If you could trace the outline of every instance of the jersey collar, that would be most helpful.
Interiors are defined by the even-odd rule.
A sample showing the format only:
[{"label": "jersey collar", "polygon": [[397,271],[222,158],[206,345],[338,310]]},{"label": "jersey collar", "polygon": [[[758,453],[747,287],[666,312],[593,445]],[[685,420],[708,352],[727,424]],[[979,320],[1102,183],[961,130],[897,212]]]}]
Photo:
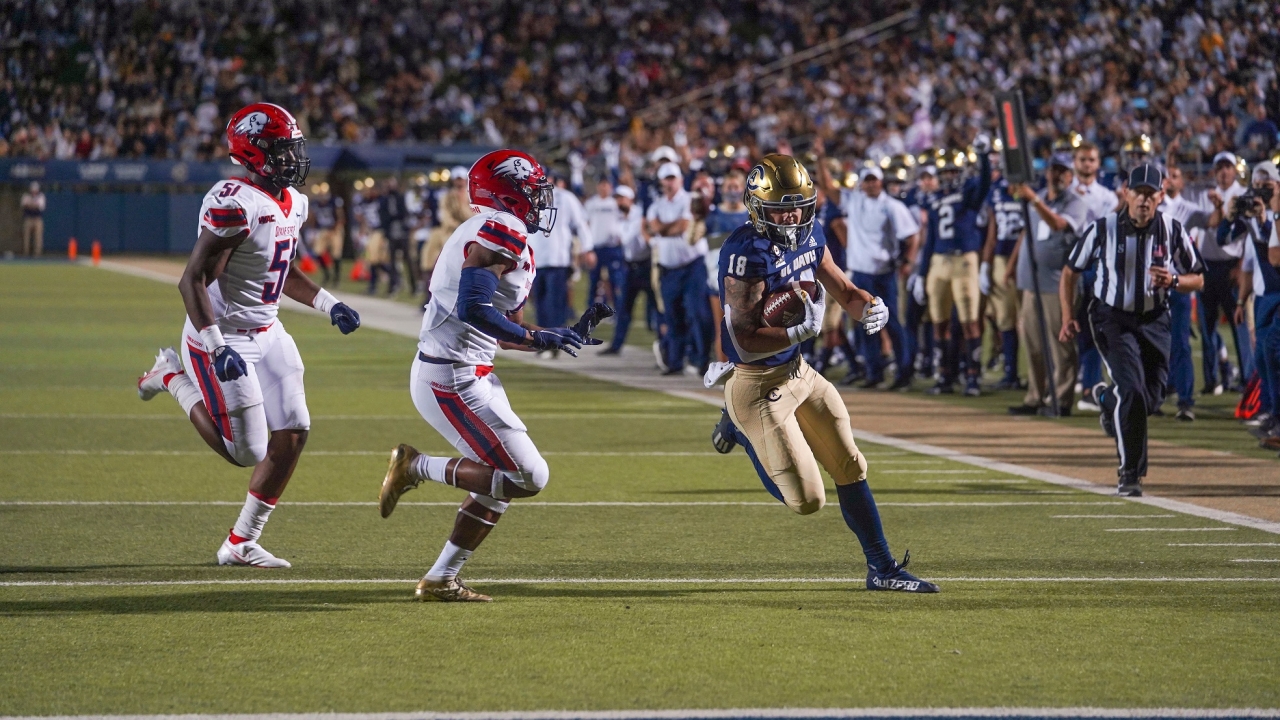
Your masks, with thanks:
[{"label": "jersey collar", "polygon": [[281,210],[286,218],[290,216],[293,202],[293,195],[289,188],[285,188],[282,193],[284,197],[283,201],[277,198],[269,191],[256,183],[248,177],[235,178],[260,192],[272,200]]}]

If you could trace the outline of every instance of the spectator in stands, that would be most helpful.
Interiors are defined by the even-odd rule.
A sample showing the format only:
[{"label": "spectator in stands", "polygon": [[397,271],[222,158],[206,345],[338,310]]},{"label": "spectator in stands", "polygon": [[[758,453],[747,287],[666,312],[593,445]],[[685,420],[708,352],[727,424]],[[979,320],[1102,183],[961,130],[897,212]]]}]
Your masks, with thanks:
[{"label": "spectator in stands", "polygon": [[30,257],[38,257],[42,255],[44,230],[43,221],[43,215],[46,209],[47,201],[38,182],[32,181],[29,186],[27,192],[22,195],[20,202],[23,215],[22,233],[23,243],[23,255]]}]

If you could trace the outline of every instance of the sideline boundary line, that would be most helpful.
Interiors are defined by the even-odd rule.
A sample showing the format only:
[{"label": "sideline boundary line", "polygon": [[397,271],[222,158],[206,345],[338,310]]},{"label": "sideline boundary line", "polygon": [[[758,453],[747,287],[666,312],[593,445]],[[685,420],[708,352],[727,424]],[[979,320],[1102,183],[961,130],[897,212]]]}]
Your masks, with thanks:
[{"label": "sideline boundary line", "polygon": [[[1111,489],[1080,479],[1052,472],[1039,470],[937,446],[852,428],[852,434],[856,439],[983,468],[996,472],[1011,474],[1104,496],[1115,496]],[[1280,523],[1161,497],[1144,496],[1125,500],[1176,512],[1280,535]],[[402,336],[417,339],[420,326],[402,327],[394,318],[406,309],[391,301],[339,293],[339,300],[348,300],[364,309],[362,320],[368,315],[365,325]],[[636,378],[612,376],[600,377],[566,362],[559,370],[637,389],[661,392],[668,395],[716,406],[720,406],[720,400],[695,390],[675,389],[658,389]],[[178,282],[176,278],[157,272],[110,261],[101,261],[101,269],[158,281],[173,285]],[[281,307],[315,315],[319,311],[281,296]],[[524,353],[502,352],[501,356],[505,359],[541,366],[535,359],[519,357]]]},{"label": "sideline boundary line", "polygon": [[[520,503],[520,507],[670,507],[715,506],[779,507],[780,503],[773,501],[531,501]],[[200,500],[186,501],[172,500],[166,501],[96,500],[0,500],[0,507],[95,506],[242,506],[244,501]],[[1104,501],[942,501],[890,502],[877,503],[879,507],[1014,507],[1037,506],[1082,506],[1107,507],[1121,504]],[[373,501],[298,501],[285,503],[281,506],[322,507],[375,507],[380,503]],[[457,507],[460,502],[440,501],[401,501],[396,506]]]},{"label": "sideline boundary line", "polygon": [[[0,588],[27,587],[149,587],[194,586],[291,585],[366,585],[411,584],[417,582],[418,578],[401,579],[389,578],[297,578],[250,578],[246,579],[200,579],[149,581],[145,580],[23,581],[1,581]],[[598,578],[468,578],[469,583],[496,585],[772,585],[803,584],[864,585],[865,577],[788,578]],[[992,577],[961,576],[931,578],[938,583],[1034,583],[1038,584],[1131,583],[1280,583],[1280,576],[1262,577],[1178,577],[1174,576],[1130,577],[1107,576],[1021,577]]]}]

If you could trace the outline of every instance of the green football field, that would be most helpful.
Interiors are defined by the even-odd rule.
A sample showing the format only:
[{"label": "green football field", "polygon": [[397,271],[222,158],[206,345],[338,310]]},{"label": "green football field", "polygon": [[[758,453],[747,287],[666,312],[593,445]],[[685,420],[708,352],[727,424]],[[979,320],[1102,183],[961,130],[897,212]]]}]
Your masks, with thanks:
[{"label": "green football field", "polygon": [[366,328],[345,338],[320,317],[283,314],[303,354],[313,426],[306,453],[261,542],[294,565],[283,571],[217,567],[213,556],[243,501],[248,475],[208,452],[170,397],[140,403],[133,384],[160,346],[176,344],[184,312],[174,287],[85,267],[0,263],[0,714],[353,712],[571,709],[947,707],[1280,707],[1280,536],[876,445],[866,445],[873,485],[895,555],[911,549],[914,571],[943,585],[934,597],[867,592],[860,551],[834,505],[811,517],[796,517],[764,492],[743,452],[718,456],[707,442],[716,407],[505,360],[497,371],[553,471],[545,493],[515,505],[464,571],[475,587],[496,597],[491,605],[414,604],[412,590],[449,533],[460,492],[435,486],[410,493],[389,520],[379,518],[375,501],[389,450],[400,441],[443,454],[449,449],[415,413],[406,388],[414,340]]}]

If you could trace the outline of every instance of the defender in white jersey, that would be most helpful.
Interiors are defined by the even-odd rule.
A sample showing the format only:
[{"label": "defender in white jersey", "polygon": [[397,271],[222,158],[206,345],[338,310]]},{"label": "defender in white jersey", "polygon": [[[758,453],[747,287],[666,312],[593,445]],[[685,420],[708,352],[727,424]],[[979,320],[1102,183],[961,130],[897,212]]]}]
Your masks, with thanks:
[{"label": "defender in white jersey", "polygon": [[428,480],[467,490],[471,495],[461,504],[451,536],[433,567],[417,585],[416,596],[421,600],[488,602],[491,598],[474,591],[457,578],[463,565],[505,512],[511,499],[535,496],[548,482],[549,469],[508,400],[499,378],[492,372],[494,355],[499,347],[531,351],[564,350],[571,355],[584,344],[600,344],[588,336],[596,323],[613,313],[606,305],[593,305],[574,328],[543,329],[524,323],[523,310],[536,273],[536,260],[528,242],[528,234],[550,231],[555,221],[552,185],[535,159],[518,151],[500,150],[485,155],[473,165],[468,176],[470,204],[477,215],[463,222],[445,243],[431,279],[431,299],[425,310],[417,356],[411,369],[410,390],[413,402],[424,419],[454,446],[463,457],[430,457],[403,443],[394,450],[380,493],[380,513],[388,518],[402,494]]},{"label": "defender in white jersey", "polygon": [[307,218],[308,198],[294,188],[303,185],[309,168],[304,139],[293,117],[280,106],[258,102],[234,113],[227,126],[227,139],[232,160],[248,169],[248,176],[220,182],[203,198],[198,239],[179,285],[188,314],[182,334],[181,361],[173,348],[162,349],[153,368],[138,380],[139,395],[144,401],[168,390],[212,449],[232,464],[253,468],[246,505],[217,553],[218,563],[274,568],[291,566],[262,548],[257,542],[266,521],[289,480],[306,441],[310,423],[303,383],[304,367],[295,343],[276,316],[281,294],[326,312],[345,335],[359,327],[359,316],[292,266],[300,231]]}]

